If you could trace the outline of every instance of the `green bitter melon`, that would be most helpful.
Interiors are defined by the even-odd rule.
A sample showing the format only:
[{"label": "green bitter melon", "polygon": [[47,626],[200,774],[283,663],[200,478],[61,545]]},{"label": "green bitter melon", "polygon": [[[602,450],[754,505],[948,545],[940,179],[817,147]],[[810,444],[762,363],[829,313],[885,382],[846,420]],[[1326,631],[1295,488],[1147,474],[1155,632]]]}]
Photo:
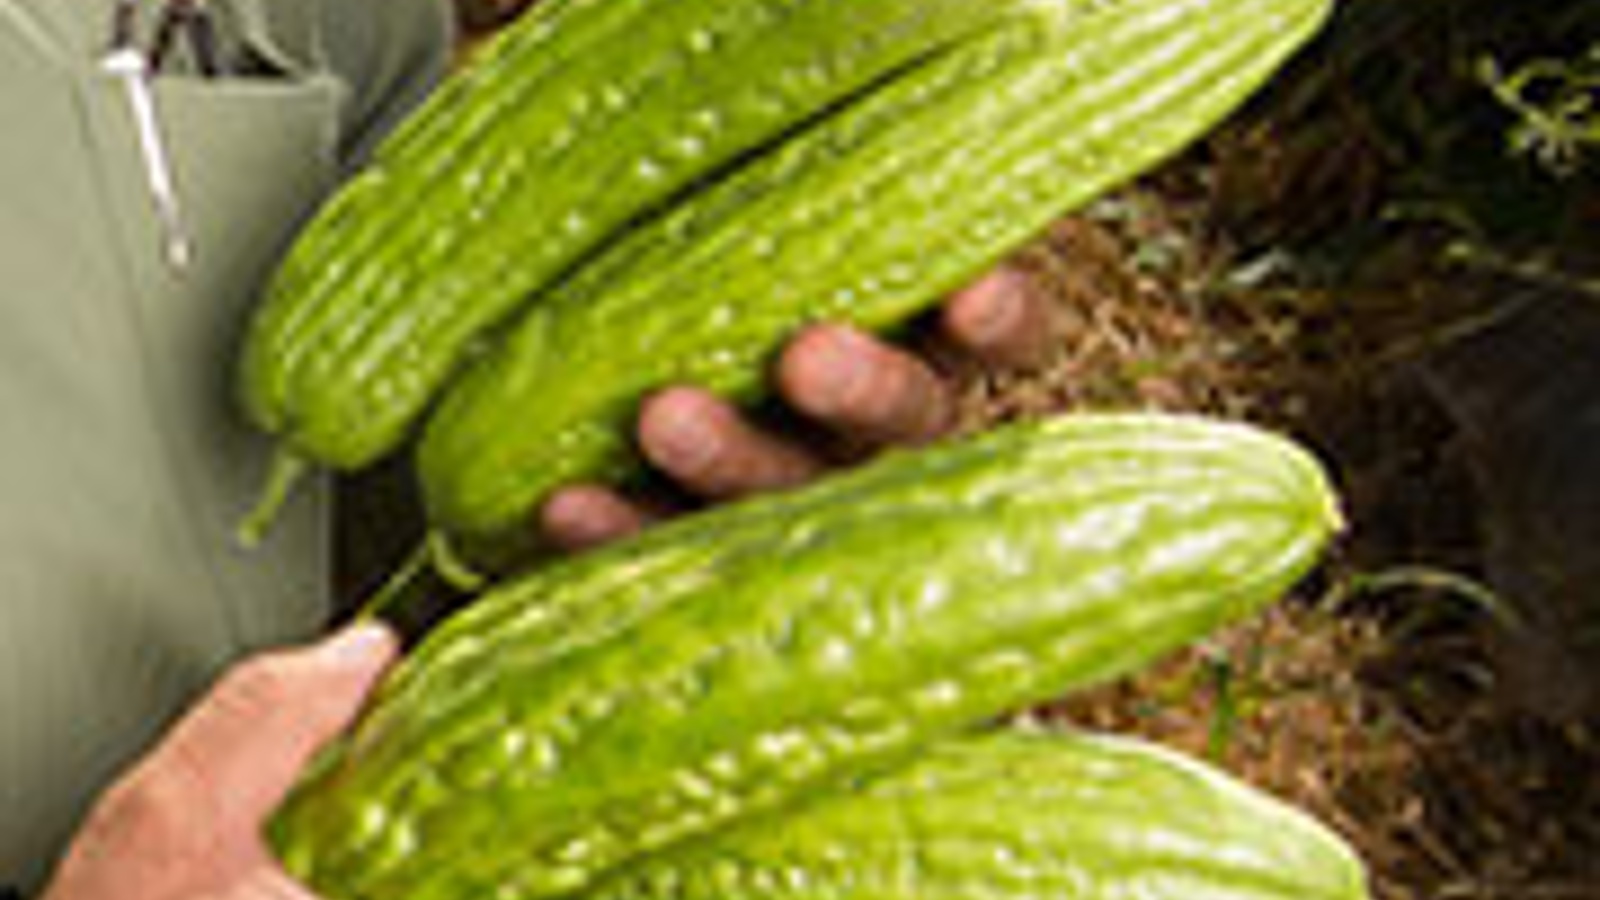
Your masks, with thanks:
[{"label": "green bitter melon", "polygon": [[1032,2],[1019,0],[544,0],[438,91],[309,224],[276,274],[246,336],[241,377],[243,404],[252,421],[281,442],[280,479],[263,512],[268,513],[297,467],[309,461],[345,469],[361,468],[395,449],[444,384],[496,326],[621,232],[830,109]]},{"label": "green bitter melon", "polygon": [[738,826],[682,849],[622,868],[586,896],[591,900],[937,900],[978,897],[996,900],[1362,900],[1369,896],[1363,864],[1341,838],[1310,817],[1210,766],[1160,746],[1125,738],[1069,733],[1001,732],[943,743],[911,765],[847,791]]},{"label": "green bitter melon", "polygon": [[908,68],[627,235],[529,308],[504,341],[448,389],[426,428],[416,461],[431,522],[469,547],[531,533],[532,512],[553,488],[569,481],[620,478],[637,462],[629,441],[638,403],[650,390],[683,381],[741,399],[760,390],[766,364],[783,340],[809,321],[842,320],[881,330],[899,323],[981,272],[1065,211],[1154,165],[1199,136],[1240,103],[1315,31],[1327,11],[1327,0],[1036,0],[1006,22]]},{"label": "green bitter melon", "polygon": [[662,525],[637,539],[530,571],[496,588],[445,623],[399,668],[355,733],[324,758],[275,823],[276,842],[291,870],[336,900],[451,900],[472,895],[531,900],[580,892],[620,865],[896,762],[929,743],[1009,710],[1124,673],[1278,597],[1314,561],[1338,521],[1331,490],[1316,462],[1291,443],[1243,426],[1179,417],[1107,414],[1017,426],[919,452],[904,452],[790,494],[765,497]]}]

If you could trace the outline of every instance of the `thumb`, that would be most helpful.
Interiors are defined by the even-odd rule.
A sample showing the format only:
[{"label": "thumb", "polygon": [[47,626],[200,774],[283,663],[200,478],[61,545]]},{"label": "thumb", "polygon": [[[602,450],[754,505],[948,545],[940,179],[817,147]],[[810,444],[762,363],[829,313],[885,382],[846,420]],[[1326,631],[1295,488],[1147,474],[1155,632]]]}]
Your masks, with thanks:
[{"label": "thumb", "polygon": [[384,626],[370,623],[351,627],[307,648],[267,653],[252,658],[227,671],[201,702],[169,734],[146,761],[145,774],[196,790],[194,810],[209,810],[214,819],[208,826],[220,830],[260,824],[277,806],[314,754],[353,722],[368,694],[397,653],[398,639]]}]

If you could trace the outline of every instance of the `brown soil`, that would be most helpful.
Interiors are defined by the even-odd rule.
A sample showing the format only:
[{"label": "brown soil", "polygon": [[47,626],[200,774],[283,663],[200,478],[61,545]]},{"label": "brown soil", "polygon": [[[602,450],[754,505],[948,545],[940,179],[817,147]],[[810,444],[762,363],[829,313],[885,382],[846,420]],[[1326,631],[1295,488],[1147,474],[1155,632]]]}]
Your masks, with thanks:
[{"label": "brown soil", "polygon": [[1361,328],[1333,336],[1321,327],[1319,297],[1229,287],[1240,265],[1220,239],[1207,233],[1205,211],[1168,183],[1126,192],[1059,226],[1018,260],[1059,309],[1060,344],[1037,371],[1004,374],[947,361],[961,388],[966,425],[976,428],[1006,418],[1102,406],[1196,410],[1249,419],[1289,431],[1320,449],[1341,480],[1350,528],[1336,557],[1299,592],[1263,618],[1230,631],[1143,676],[1039,712],[1086,726],[1140,734],[1206,757],[1317,815],[1349,837],[1371,866],[1377,895],[1385,900],[1593,900],[1600,897],[1600,728],[1592,721],[1549,722],[1506,704],[1492,648],[1500,634],[1495,619],[1461,597],[1479,588],[1469,575],[1477,566],[1476,498],[1447,424],[1410,382],[1372,361],[1393,342],[1367,346]]}]

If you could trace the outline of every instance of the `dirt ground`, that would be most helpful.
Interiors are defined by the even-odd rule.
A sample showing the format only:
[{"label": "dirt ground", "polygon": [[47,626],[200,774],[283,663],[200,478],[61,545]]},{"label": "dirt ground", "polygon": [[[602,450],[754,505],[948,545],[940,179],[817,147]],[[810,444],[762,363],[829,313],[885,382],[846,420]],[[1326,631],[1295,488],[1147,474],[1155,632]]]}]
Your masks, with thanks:
[{"label": "dirt ground", "polygon": [[1252,420],[1290,431],[1317,448],[1339,476],[1351,525],[1334,559],[1294,596],[1271,612],[1136,680],[1040,712],[1092,727],[1140,734],[1213,759],[1238,775],[1313,812],[1347,836],[1367,860],[1383,900],[1593,900],[1600,897],[1600,727],[1593,717],[1552,720],[1519,708],[1503,692],[1495,649],[1503,625],[1482,604],[1478,499],[1448,422],[1404,375],[1380,368],[1334,379],[1316,300],[1240,281],[1247,264],[1210,229],[1204,206],[1186,202],[1182,183],[1156,184],[1124,192],[1059,225],[1019,260],[1060,310],[1057,352],[1035,372],[997,374],[951,362],[969,426],[1068,409],[1130,406],[1202,411]]}]

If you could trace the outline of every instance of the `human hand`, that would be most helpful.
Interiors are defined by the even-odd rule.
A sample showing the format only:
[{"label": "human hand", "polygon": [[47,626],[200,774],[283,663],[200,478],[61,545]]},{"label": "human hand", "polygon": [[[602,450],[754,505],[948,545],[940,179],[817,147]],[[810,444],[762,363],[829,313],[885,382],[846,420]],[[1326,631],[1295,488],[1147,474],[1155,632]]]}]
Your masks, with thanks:
[{"label": "human hand", "polygon": [[[803,331],[786,345],[774,374],[780,398],[798,413],[856,446],[922,443],[938,436],[953,424],[953,399],[949,386],[920,358],[848,326],[820,324]],[[823,457],[812,448],[761,429],[727,402],[697,387],[671,387],[652,396],[643,404],[636,429],[644,457],[689,493],[713,502],[791,486],[814,478],[826,467]],[[1002,268],[948,299],[939,314],[939,337],[958,351],[998,366],[1018,366],[1037,360],[1049,344],[1049,307],[1016,270]],[[579,484],[558,490],[541,509],[539,527],[548,541],[565,549],[582,549],[638,531],[654,517],[649,507],[605,485]]]},{"label": "human hand", "polygon": [[233,667],[145,758],[101,796],[41,900],[315,900],[315,896],[280,869],[262,838],[261,827],[317,750],[349,725],[397,651],[397,640],[383,625],[355,626],[307,648],[262,654]]}]

